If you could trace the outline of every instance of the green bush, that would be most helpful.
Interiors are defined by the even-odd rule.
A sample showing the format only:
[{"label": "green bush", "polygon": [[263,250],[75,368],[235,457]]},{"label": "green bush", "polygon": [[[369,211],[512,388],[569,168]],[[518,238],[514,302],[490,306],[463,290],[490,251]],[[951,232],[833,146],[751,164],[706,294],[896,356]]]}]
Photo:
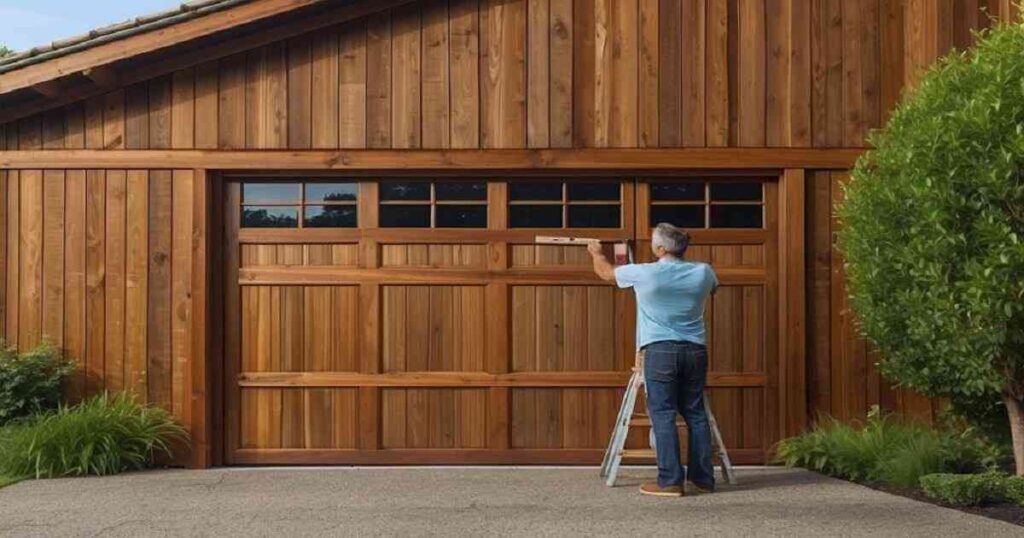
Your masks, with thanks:
[{"label": "green bush", "polygon": [[974,429],[952,430],[935,430],[915,423],[897,422],[882,414],[875,407],[863,427],[855,426],[829,418],[821,420],[817,426],[807,433],[781,441],[777,449],[777,459],[788,466],[808,468],[825,474],[858,482],[879,482],[906,487],[916,487],[922,475],[944,472],[978,472],[994,467],[999,456],[998,450],[990,445]]},{"label": "green bush", "polygon": [[0,350],[0,426],[42,412],[56,408],[60,400],[62,380],[74,371],[74,365],[63,360],[55,348],[46,343],[29,352],[20,355],[14,349],[3,346]]},{"label": "green bush", "polygon": [[[946,397],[963,413],[990,424],[997,417],[1024,424],[1024,273],[1024,113],[1024,25],[1013,24],[982,32],[971,51],[953,53],[935,63],[892,114],[886,126],[868,137],[873,149],[859,159],[837,211],[840,222],[838,240],[846,265],[851,302],[864,334],[880,351],[883,376],[930,396]],[[1024,473],[1024,427],[1013,432],[1019,473]]]},{"label": "green bush", "polygon": [[921,477],[920,484],[925,493],[930,497],[956,506],[972,506],[1003,501],[1006,497],[1006,476],[999,473],[990,472],[979,474],[931,474]]},{"label": "green bush", "polygon": [[26,421],[0,429],[0,475],[41,478],[83,475],[105,475],[144,468],[151,465],[155,454],[170,454],[171,442],[185,437],[185,432],[164,409],[140,404],[129,395],[121,394],[116,396],[101,395],[73,407],[61,406],[56,410]]}]

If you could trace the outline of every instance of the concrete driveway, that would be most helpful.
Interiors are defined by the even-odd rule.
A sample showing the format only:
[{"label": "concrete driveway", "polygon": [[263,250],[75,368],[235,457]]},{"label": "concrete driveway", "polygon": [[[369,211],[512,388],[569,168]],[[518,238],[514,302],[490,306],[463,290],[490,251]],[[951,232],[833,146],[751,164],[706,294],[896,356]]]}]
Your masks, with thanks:
[{"label": "concrete driveway", "polygon": [[914,501],[799,470],[777,469],[740,469],[738,487],[723,487],[719,493],[674,499],[643,498],[635,491],[640,478],[653,476],[652,468],[626,468],[622,487],[607,488],[597,478],[595,469],[536,468],[498,469],[458,468],[296,468],[292,469],[222,469],[206,471],[173,470],[131,474],[114,477],[28,481],[0,490],[0,536],[360,536],[383,535],[420,536],[497,536],[853,536],[1024,536],[1024,528]]}]

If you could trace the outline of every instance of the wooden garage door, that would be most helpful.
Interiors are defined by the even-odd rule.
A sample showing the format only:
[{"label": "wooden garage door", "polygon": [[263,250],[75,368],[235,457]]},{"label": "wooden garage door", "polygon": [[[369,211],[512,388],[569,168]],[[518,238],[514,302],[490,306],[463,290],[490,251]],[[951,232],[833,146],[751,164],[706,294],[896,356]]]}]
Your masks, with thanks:
[{"label": "wooden garage door", "polygon": [[[774,357],[772,350],[773,260],[775,183],[758,180],[628,179],[394,179],[239,178],[227,182],[225,197],[225,276],[226,462],[235,463],[594,463],[600,460],[633,358],[635,309],[631,293],[594,278],[585,248],[533,244],[536,234],[567,234],[612,240],[639,239],[638,256],[648,256],[650,219],[675,221],[694,230],[693,258],[714,262],[724,284],[708,312],[711,328],[712,394],[727,443],[741,462],[762,462],[777,407],[765,385]],[[630,443],[644,443],[640,432]]]}]

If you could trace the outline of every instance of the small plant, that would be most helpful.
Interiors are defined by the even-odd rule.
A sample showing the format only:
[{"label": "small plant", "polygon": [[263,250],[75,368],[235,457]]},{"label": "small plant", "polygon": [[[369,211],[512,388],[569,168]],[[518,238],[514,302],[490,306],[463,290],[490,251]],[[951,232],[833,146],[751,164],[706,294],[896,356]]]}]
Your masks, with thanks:
[{"label": "small plant", "polygon": [[73,407],[64,406],[30,420],[0,429],[0,475],[41,478],[84,475],[105,475],[145,468],[151,464],[155,454],[169,454],[172,441],[185,438],[185,432],[164,409],[140,404],[127,394],[112,396],[104,394]]},{"label": "small plant", "polygon": [[802,435],[783,440],[777,448],[777,459],[788,466],[808,468],[825,474],[858,482],[880,482],[903,487],[916,487],[921,476],[940,472],[977,472],[994,468],[1000,453],[972,429],[954,430],[934,430],[918,424],[893,421],[874,407],[862,428],[831,419],[824,419],[812,430]]},{"label": "small plant", "polygon": [[1024,478],[996,472],[988,472],[980,474],[932,474],[921,477],[921,487],[929,497],[957,506],[975,506],[984,504],[1008,501],[1024,505]]},{"label": "small plant", "polygon": [[42,412],[56,408],[60,400],[62,380],[75,371],[74,364],[63,360],[56,348],[48,344],[43,344],[27,353],[19,354],[14,349],[3,346],[0,350],[0,426]]}]

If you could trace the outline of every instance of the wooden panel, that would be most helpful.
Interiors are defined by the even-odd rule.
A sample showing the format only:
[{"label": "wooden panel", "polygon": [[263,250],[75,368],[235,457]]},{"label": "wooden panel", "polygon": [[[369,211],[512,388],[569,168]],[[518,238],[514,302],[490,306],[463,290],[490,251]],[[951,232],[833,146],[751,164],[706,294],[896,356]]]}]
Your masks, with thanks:
[{"label": "wooden panel", "polygon": [[195,174],[192,170],[173,171],[172,197],[175,208],[171,216],[171,247],[170,256],[171,294],[169,306],[171,339],[170,367],[171,371],[171,408],[174,416],[180,417],[185,427],[190,428],[193,420],[191,404],[192,395],[191,372],[192,350],[192,333],[191,329],[193,310],[192,296],[193,202]]},{"label": "wooden panel", "polygon": [[449,105],[450,100],[449,87],[449,23],[448,2],[429,2],[422,5],[422,53],[421,57],[422,85],[422,133],[421,146],[425,148],[450,148]]},{"label": "wooden panel", "polygon": [[481,448],[485,446],[487,426],[486,403],[487,391],[476,389],[387,389],[382,391],[382,427],[383,431],[382,448]]},{"label": "wooden panel", "polygon": [[366,53],[366,126],[367,148],[387,148],[391,146],[391,92],[392,88],[391,75],[392,44],[390,12],[384,12],[367,18]]},{"label": "wooden panel", "polygon": [[312,44],[311,121],[311,139],[313,148],[339,148],[339,91],[340,87],[339,70],[339,37],[337,31],[331,30],[314,35]]},{"label": "wooden panel", "polygon": [[[58,347],[64,347],[65,257],[66,228],[65,223],[65,172],[52,170],[44,172],[42,180],[44,218],[42,225],[43,229],[42,246],[42,335]],[[63,137],[61,136],[61,146],[63,146]]]},{"label": "wooden panel", "polygon": [[528,0],[527,11],[527,37],[526,41],[528,58],[527,63],[527,109],[528,113],[527,124],[527,146],[533,148],[549,147],[550,142],[551,114],[550,99],[552,82],[550,68],[551,46],[551,2],[547,0]]},{"label": "wooden panel", "polygon": [[526,146],[526,48],[524,40],[526,33],[526,0],[482,0],[480,15],[480,74],[481,146],[485,148],[521,148]]},{"label": "wooden panel", "polygon": [[246,55],[242,54],[225,59],[220,63],[219,74],[218,128],[217,147],[223,149],[236,149],[245,148],[246,144],[245,130],[246,122],[245,104],[246,98]]},{"label": "wooden panel", "polygon": [[381,246],[381,267],[432,267],[436,268],[445,267],[485,268],[487,264],[487,250],[485,245],[461,244],[405,244],[399,245],[387,244]]},{"label": "wooden panel", "polygon": [[132,170],[128,172],[127,183],[127,215],[125,315],[125,376],[126,387],[142,397],[147,396],[147,333],[148,329],[149,219],[149,174],[145,171]]},{"label": "wooden panel", "polygon": [[459,286],[383,286],[382,315],[383,368],[385,372],[404,371],[484,371],[484,291],[483,287]]},{"label": "wooden panel", "polygon": [[616,340],[618,333],[609,329],[614,326],[618,305],[613,290],[604,287],[560,286],[512,286],[511,293],[512,372],[557,371],[615,370],[618,363]]},{"label": "wooden panel", "polygon": [[393,11],[391,20],[392,28],[392,102],[391,131],[393,148],[417,148],[421,146],[420,128],[421,118],[421,92],[420,85],[421,63],[421,19],[420,6],[414,4]]},{"label": "wooden panel", "polygon": [[367,43],[366,22],[360,21],[344,26],[341,31],[339,41],[339,50],[340,62],[338,74],[340,87],[338,91],[340,102],[338,106],[339,117],[338,122],[339,131],[338,136],[339,148],[359,148],[366,147],[367,141]]},{"label": "wooden panel", "polygon": [[449,0],[450,34],[450,47],[449,51],[451,95],[450,99],[451,113],[450,140],[452,148],[476,148],[479,143],[479,75],[480,71],[479,46],[480,30],[478,12],[478,0]]},{"label": "wooden panel", "polygon": [[283,148],[288,146],[288,102],[287,97],[288,87],[287,50],[282,45],[273,45],[250,52],[246,58],[245,113],[245,146],[252,149]]},{"label": "wooden panel", "polygon": [[575,72],[574,47],[575,32],[574,27],[573,0],[549,0],[550,29],[549,38],[550,64],[559,67],[555,69],[549,69],[550,146],[557,148],[572,147],[574,138],[573,117],[574,113],[573,78]]},{"label": "wooden panel", "polygon": [[148,271],[147,292],[148,296],[147,313],[147,387],[150,400],[170,409],[173,369],[171,343],[171,300],[172,214],[173,179],[171,171],[151,171],[149,179],[149,222]]},{"label": "wooden panel", "polygon": [[122,170],[109,170],[106,175],[106,239],[105,284],[105,373],[104,380],[106,390],[119,391],[124,389],[125,302],[126,238],[127,231],[126,196],[126,172]]}]

